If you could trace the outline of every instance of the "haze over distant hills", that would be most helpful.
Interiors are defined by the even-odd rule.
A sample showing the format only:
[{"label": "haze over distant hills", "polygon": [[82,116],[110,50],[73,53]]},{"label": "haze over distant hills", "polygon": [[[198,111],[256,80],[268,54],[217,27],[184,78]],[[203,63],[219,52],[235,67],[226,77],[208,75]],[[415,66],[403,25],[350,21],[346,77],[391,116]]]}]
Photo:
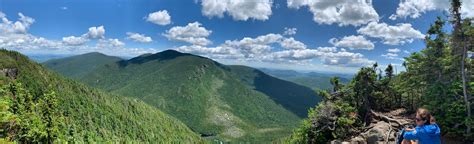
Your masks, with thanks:
[{"label": "haze over distant hills", "polygon": [[91,86],[122,95],[140,99],[181,120],[189,127],[203,136],[228,141],[250,141],[257,142],[274,140],[288,135],[294,127],[298,125],[301,119],[306,117],[308,108],[315,106],[321,99],[314,91],[307,87],[273,77],[253,68],[242,66],[230,66],[224,65],[207,58],[186,53],[182,53],[172,50],[167,50],[159,53],[142,55],[128,60],[124,60],[96,53],[85,54],[66,58],[47,61],[44,65],[60,73],[83,82]]},{"label": "haze over distant hills", "polygon": [[276,69],[260,68],[260,70],[270,75],[278,78],[296,83],[313,89],[320,89],[324,90],[331,89],[332,87],[330,83],[330,78],[333,77],[339,77],[341,82],[344,83],[348,83],[353,76],[349,74],[326,73],[310,72],[300,72],[292,70],[280,70]]}]

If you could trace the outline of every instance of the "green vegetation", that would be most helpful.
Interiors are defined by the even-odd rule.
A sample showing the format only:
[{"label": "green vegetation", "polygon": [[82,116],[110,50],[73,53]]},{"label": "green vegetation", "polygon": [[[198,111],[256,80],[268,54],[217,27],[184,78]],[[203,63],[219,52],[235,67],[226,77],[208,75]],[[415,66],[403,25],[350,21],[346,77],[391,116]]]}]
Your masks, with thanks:
[{"label": "green vegetation", "polygon": [[[200,133],[203,137],[225,141],[268,142],[288,135],[307,114],[307,110],[318,102],[319,98],[311,89],[285,81],[274,78],[252,68],[240,66],[226,66],[206,58],[170,50],[158,53],[144,55],[130,59],[106,64],[77,79],[91,86],[122,95],[128,96],[142,100],[149,104],[158,108],[182,121],[195,131]],[[68,70],[77,71],[78,66],[69,64],[68,59],[57,60],[58,65],[68,66]],[[60,72],[68,76],[68,72]],[[56,67],[51,67],[54,71]]]},{"label": "green vegetation", "polygon": [[181,122],[140,101],[106,93],[88,87],[45,70],[42,66],[31,61],[26,57],[16,52],[4,50],[0,50],[0,127],[0,142],[14,141],[20,143],[36,143],[71,142],[75,143],[88,142],[141,142],[154,143],[158,142],[165,143],[181,142],[196,143],[202,142],[199,136],[194,133]]},{"label": "green vegetation", "polygon": [[[120,58],[111,56],[107,56],[100,53],[94,52],[90,53],[88,53],[80,55],[74,56],[69,57],[61,59],[55,59],[49,60],[43,63],[45,65],[49,68],[53,69],[57,72],[66,75],[71,78],[80,78],[87,74],[91,72],[96,68],[108,63],[116,62],[121,60]],[[71,66],[76,66],[72,68],[71,67]]]},{"label": "green vegetation", "polygon": [[426,48],[405,58],[406,71],[397,75],[393,75],[393,69],[390,64],[385,70],[385,74],[377,73],[378,67],[375,63],[373,67],[362,67],[352,81],[348,84],[332,91],[320,91],[324,99],[315,109],[310,111],[309,117],[286,141],[292,143],[324,143],[334,139],[347,139],[370,122],[372,111],[387,111],[399,108],[405,108],[413,112],[420,107],[428,108],[433,114],[441,128],[444,137],[467,141],[474,141],[474,136],[470,129],[474,126],[474,118],[471,114],[473,97],[471,96],[474,92],[472,82],[467,81],[474,78],[474,74],[472,70],[474,63],[473,59],[465,58],[468,50],[473,51],[472,46],[468,49],[469,44],[474,43],[474,26],[469,19],[461,20],[459,13],[460,4],[459,0],[452,0],[453,8],[452,7],[454,29],[450,35],[445,32],[446,21],[439,17],[427,32],[425,40]]}]

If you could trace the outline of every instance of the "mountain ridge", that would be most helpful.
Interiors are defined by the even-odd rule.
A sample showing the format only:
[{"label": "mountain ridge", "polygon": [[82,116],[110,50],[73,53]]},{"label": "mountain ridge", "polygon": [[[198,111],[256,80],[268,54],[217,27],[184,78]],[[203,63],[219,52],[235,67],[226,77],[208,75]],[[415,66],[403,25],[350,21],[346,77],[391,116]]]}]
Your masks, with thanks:
[{"label": "mountain ridge", "polygon": [[[162,52],[149,55],[136,57],[131,59],[108,63],[81,78],[79,80],[91,86],[126,96],[131,96],[142,100],[176,117],[184,122],[192,129],[204,135],[211,135],[225,141],[250,141],[266,139],[266,141],[285,135],[307,115],[307,109],[314,106],[321,99],[311,89],[269,76],[258,70],[248,67],[251,70],[244,70],[231,66],[224,65],[207,58],[179,52],[172,50]],[[258,86],[253,85],[258,76],[263,76],[264,80],[273,80],[280,88],[289,86],[305,90],[299,91],[288,89],[279,93],[270,93],[271,89],[266,88],[264,92],[260,86],[266,82],[261,80]],[[265,132],[269,129],[284,131],[275,134],[271,132]],[[244,82],[245,79],[252,82]],[[306,102],[299,104],[295,102]]]}]

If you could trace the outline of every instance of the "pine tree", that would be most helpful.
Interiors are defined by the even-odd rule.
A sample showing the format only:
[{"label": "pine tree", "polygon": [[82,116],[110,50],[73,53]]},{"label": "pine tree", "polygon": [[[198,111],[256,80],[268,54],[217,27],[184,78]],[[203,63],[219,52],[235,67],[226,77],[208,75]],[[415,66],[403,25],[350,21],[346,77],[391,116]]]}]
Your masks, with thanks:
[{"label": "pine tree", "polygon": [[[451,8],[451,13],[453,18],[452,23],[454,27],[453,36],[453,53],[457,56],[461,55],[460,56],[460,69],[462,81],[463,96],[466,107],[466,114],[467,118],[471,118],[471,108],[470,106],[471,104],[469,100],[470,97],[468,91],[468,85],[466,73],[466,64],[467,51],[466,36],[465,36],[463,27],[462,22],[461,14],[460,12],[461,4],[460,0],[452,0],[451,3],[452,7]],[[470,133],[471,129],[470,125],[467,125],[466,132],[466,133]]]},{"label": "pine tree", "polygon": [[390,81],[394,75],[393,71],[393,67],[390,63],[385,70],[385,75],[388,79],[389,78]]},{"label": "pine tree", "polygon": [[339,77],[332,77],[331,79],[330,77],[330,82],[333,87],[333,92],[335,92],[339,90],[342,86],[340,83]]}]

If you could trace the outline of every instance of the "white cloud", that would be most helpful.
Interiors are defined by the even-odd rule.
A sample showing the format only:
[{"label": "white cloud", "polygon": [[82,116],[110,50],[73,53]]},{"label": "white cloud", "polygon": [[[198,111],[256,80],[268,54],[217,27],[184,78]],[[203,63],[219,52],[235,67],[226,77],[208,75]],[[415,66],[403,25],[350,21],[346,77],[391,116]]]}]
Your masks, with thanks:
[{"label": "white cloud", "polygon": [[62,42],[67,45],[76,46],[83,45],[91,39],[101,39],[105,38],[105,29],[103,26],[99,26],[97,27],[91,27],[89,28],[87,33],[84,34],[79,37],[73,36],[62,37]]},{"label": "white cloud", "polygon": [[264,20],[268,20],[272,12],[271,8],[272,8],[273,0],[201,0],[202,9],[201,11],[204,16],[212,17],[216,16],[222,18],[226,12],[230,16],[235,20],[240,20],[245,21],[249,19]]},{"label": "white cloud", "polygon": [[146,21],[148,21],[158,25],[167,25],[171,23],[171,17],[168,12],[167,10],[162,10],[160,11],[155,12],[148,14],[147,18],[146,16]]},{"label": "white cloud", "polygon": [[[313,60],[321,61],[325,65],[355,67],[368,65],[374,62],[369,60],[359,53],[348,52],[342,49],[339,51],[334,47],[320,47],[316,49],[310,49],[303,43],[292,38],[293,37],[287,38],[279,34],[270,33],[265,35],[258,36],[254,38],[246,37],[239,40],[228,40],[221,44],[215,47],[208,47],[195,45],[178,47],[176,50],[189,53],[197,54],[220,60],[225,59],[230,59],[234,61],[261,62],[282,64],[283,63],[302,64],[306,65]],[[279,44],[283,49],[274,48],[275,44]]]},{"label": "white cloud", "polygon": [[280,44],[283,48],[292,49],[305,49],[308,47],[303,43],[301,42],[296,40],[292,37],[288,38],[286,38],[281,41]]},{"label": "white cloud", "polygon": [[410,54],[410,52],[406,50],[402,51],[407,54]]},{"label": "white cloud", "polygon": [[397,56],[400,56],[396,53],[389,53],[391,52],[384,54],[381,55],[387,59],[396,59],[400,60],[402,59]]},{"label": "white cloud", "polygon": [[195,45],[192,45],[188,46],[183,46],[176,48],[176,50],[187,53],[191,53],[199,55],[209,56],[209,57],[217,59],[239,59],[244,58],[244,56],[239,50],[229,47],[224,47],[220,46],[216,47],[207,47]]},{"label": "white cloud", "polygon": [[379,16],[375,10],[372,5],[372,0],[287,0],[287,7],[292,8],[298,9],[306,5],[313,14],[313,20],[320,24],[331,24],[336,23],[340,26],[344,26],[348,25],[359,26],[366,23],[371,22],[378,22]]},{"label": "white cloud", "polygon": [[354,53],[345,51],[336,51],[336,48],[321,47],[323,48],[312,49],[292,50],[281,51],[272,53],[268,59],[275,61],[281,61],[296,60],[300,61],[303,60],[320,59],[325,65],[340,66],[355,67],[366,66],[375,62],[365,58],[362,54],[358,53]]},{"label": "white cloud", "polygon": [[[385,59],[398,60],[402,60],[404,59],[400,58],[398,53],[402,51],[401,50],[397,48],[390,48],[392,49],[387,49],[387,53],[386,54],[382,54],[381,56],[387,58]],[[409,52],[405,50],[404,52],[406,53]]]},{"label": "white cloud", "polygon": [[168,30],[163,34],[162,35],[166,37],[170,40],[180,41],[190,43],[194,45],[199,45],[203,46],[211,44],[212,42],[208,39],[206,38],[213,32],[210,30],[205,29],[207,28],[201,27],[201,23],[197,22],[192,22],[194,23],[190,23],[186,26],[176,26]]},{"label": "white cloud", "polygon": [[346,36],[341,39],[333,38],[329,40],[330,43],[337,47],[341,47],[345,48],[356,49],[373,50],[374,48],[374,43],[369,40],[368,40],[363,36],[358,36],[352,35],[350,36]]},{"label": "white cloud", "polygon": [[253,57],[260,54],[270,51],[272,48],[271,44],[279,44],[282,48],[289,49],[305,49],[308,47],[303,43],[301,42],[296,40],[292,37],[288,38],[286,38],[279,34],[275,34],[271,33],[270,34],[262,35],[255,38],[245,37],[243,39],[239,40],[228,40],[222,45],[225,47],[232,47],[237,49],[241,49],[247,57]]},{"label": "white cloud", "polygon": [[271,33],[266,35],[259,36],[255,38],[246,37],[240,40],[226,40],[224,44],[222,45],[225,47],[231,47],[237,49],[239,49],[243,54],[246,57],[252,58],[258,56],[263,53],[266,53],[271,51],[271,46],[268,44],[276,43],[280,41],[283,37],[279,34],[275,34]]},{"label": "white cloud", "polygon": [[460,11],[462,16],[464,17],[473,18],[474,18],[474,0],[461,0],[462,2],[461,11]]},{"label": "white cloud", "polygon": [[33,19],[21,14],[19,22],[27,26],[25,31],[18,31],[11,29],[6,30],[3,28],[13,28],[14,22],[9,21],[6,17],[4,13],[0,12],[0,18],[2,21],[0,24],[0,47],[10,50],[13,50],[28,54],[44,54],[73,55],[91,52],[100,52],[117,56],[136,56],[145,53],[153,53],[159,51],[155,49],[135,48],[126,48],[124,43],[117,39],[99,39],[95,45],[90,45],[82,44],[88,41],[93,37],[103,37],[103,28],[95,27],[89,32],[78,37],[74,36],[64,37],[60,40],[52,40],[37,36],[28,33],[28,28],[34,21]]},{"label": "white cloud", "polygon": [[126,46],[124,45],[126,44],[121,41],[117,39],[110,39],[104,40],[106,39],[100,39],[97,44],[97,47],[102,48],[108,48],[121,47]]},{"label": "white cloud", "polygon": [[[450,9],[451,4],[449,0],[401,0],[399,4],[395,14],[392,14],[389,18],[393,20],[395,20],[398,18],[404,18],[408,17],[413,18],[417,18],[421,16],[423,14],[429,11],[438,10],[444,10],[449,12],[449,7]],[[461,0],[462,3],[461,8],[461,13],[463,17],[474,17],[474,1],[472,0]]]},{"label": "white cloud", "polygon": [[82,37],[68,36],[70,37],[63,37],[62,40],[64,44],[69,45],[82,45],[86,43],[88,40],[89,42],[89,39]]},{"label": "white cloud", "polygon": [[13,22],[7,19],[5,14],[2,12],[0,12],[0,18],[2,21],[2,23],[0,23],[0,30],[6,33],[26,33],[29,28],[35,21],[33,18],[25,16],[21,13],[18,13],[19,18],[18,21]]},{"label": "white cloud", "polygon": [[152,38],[150,37],[148,37],[143,34],[136,33],[130,32],[128,32],[126,33],[128,37],[126,38],[129,39],[130,39],[134,41],[144,43],[148,43],[152,42]]},{"label": "white cloud", "polygon": [[345,51],[341,51],[341,52],[332,53],[326,54],[328,55],[323,56],[324,64],[329,65],[335,65],[353,67],[358,67],[370,65],[374,63],[376,63],[375,62],[364,57],[362,54],[358,53],[354,53]]},{"label": "white cloud", "polygon": [[104,26],[99,26],[97,27],[91,27],[89,28],[87,33],[82,36],[85,37],[93,39],[104,38],[105,32]]},{"label": "white cloud", "polygon": [[397,48],[393,48],[391,49],[387,49],[387,52],[392,53],[399,53],[401,50]]},{"label": "white cloud", "polygon": [[382,39],[384,44],[395,45],[410,43],[415,39],[423,39],[424,35],[419,31],[413,28],[411,24],[407,23],[401,23],[393,26],[385,23],[382,23],[372,22],[367,25],[357,30],[358,33],[361,34],[371,37],[378,38]]},{"label": "white cloud", "polygon": [[288,28],[286,27],[284,28],[285,30],[283,34],[284,35],[295,35],[297,31],[297,28]]}]

